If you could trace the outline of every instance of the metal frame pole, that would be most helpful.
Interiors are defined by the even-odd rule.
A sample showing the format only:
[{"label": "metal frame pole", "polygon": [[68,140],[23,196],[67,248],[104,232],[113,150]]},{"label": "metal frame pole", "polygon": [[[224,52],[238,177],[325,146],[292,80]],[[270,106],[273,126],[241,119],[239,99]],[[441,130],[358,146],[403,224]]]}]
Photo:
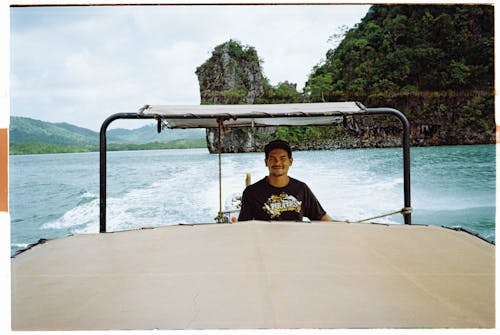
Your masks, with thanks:
[{"label": "metal frame pole", "polygon": [[99,233],[105,233],[107,228],[106,225],[106,212],[107,178],[107,143],[106,132],[109,125],[114,121],[118,119],[153,119],[157,117],[150,115],[144,115],[136,113],[118,113],[110,116],[104,121],[101,127],[100,132],[100,200]]},{"label": "metal frame pole", "polygon": [[[355,114],[344,114],[348,115],[395,115],[401,122],[403,126],[403,133],[402,137],[403,145],[404,187],[404,209],[403,213],[405,224],[411,224],[411,207],[410,162],[410,123],[404,114],[398,110],[391,108],[363,108],[363,111]],[[161,119],[162,115],[135,113],[118,113],[110,116],[103,122],[100,132],[100,227],[99,229],[100,233],[105,233],[107,228],[106,225],[106,217],[107,169],[107,146],[106,131],[109,125],[114,121],[118,119]],[[239,117],[266,117],[248,114]],[[339,116],[345,115],[342,113],[338,113]],[[184,115],[179,117],[189,118]]]},{"label": "metal frame pole", "polygon": [[406,210],[403,214],[405,224],[411,224],[411,187],[410,164],[410,124],[408,120],[404,114],[398,110],[391,108],[366,108],[367,114],[372,115],[388,115],[386,114],[394,115],[400,120],[403,126],[402,142],[403,150],[403,167],[404,189],[404,205]]}]

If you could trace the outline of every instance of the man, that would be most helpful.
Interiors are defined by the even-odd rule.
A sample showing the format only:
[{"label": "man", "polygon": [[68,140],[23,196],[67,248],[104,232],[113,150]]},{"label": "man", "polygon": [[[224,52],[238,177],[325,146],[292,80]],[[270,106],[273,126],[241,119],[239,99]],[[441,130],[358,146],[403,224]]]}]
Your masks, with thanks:
[{"label": "man", "polygon": [[265,153],[265,163],[269,170],[269,175],[256,183],[248,186],[244,191],[242,197],[242,203],[238,221],[257,220],[267,221],[274,220],[302,221],[303,217],[307,217],[311,220],[332,221],[330,217],[322,207],[308,186],[304,183],[288,176],[288,171],[293,162],[292,153],[289,145],[286,141],[276,140],[267,144],[264,149]]}]

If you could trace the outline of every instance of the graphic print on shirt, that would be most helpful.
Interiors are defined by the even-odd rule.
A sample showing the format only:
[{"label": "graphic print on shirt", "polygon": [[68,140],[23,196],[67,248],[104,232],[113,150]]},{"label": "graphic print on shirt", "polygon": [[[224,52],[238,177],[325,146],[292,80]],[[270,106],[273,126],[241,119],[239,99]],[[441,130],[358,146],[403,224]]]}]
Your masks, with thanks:
[{"label": "graphic print on shirt", "polygon": [[300,213],[301,207],[302,202],[297,199],[293,196],[285,193],[281,193],[280,195],[272,195],[264,205],[262,208],[266,213],[270,215],[271,219],[278,217],[284,212],[290,211]]}]

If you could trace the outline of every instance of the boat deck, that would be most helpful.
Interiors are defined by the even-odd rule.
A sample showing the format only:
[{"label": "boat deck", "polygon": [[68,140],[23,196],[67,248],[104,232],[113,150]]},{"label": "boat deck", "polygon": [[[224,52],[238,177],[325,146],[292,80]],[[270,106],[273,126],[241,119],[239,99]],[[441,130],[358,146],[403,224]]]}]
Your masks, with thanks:
[{"label": "boat deck", "polygon": [[234,224],[180,225],[113,233],[78,235],[47,241],[12,258],[12,326],[14,330],[176,329],[306,328],[495,328],[495,246],[467,233],[433,226],[326,223],[322,222],[304,223],[288,222],[274,223],[253,221]]}]

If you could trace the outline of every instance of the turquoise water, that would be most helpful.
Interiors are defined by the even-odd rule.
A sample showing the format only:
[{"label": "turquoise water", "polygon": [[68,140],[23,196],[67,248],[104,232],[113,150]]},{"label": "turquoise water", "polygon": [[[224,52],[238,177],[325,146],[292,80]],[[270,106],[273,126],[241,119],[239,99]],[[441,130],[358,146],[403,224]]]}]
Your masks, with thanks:
[{"label": "turquoise water", "polygon": [[[217,155],[211,155],[204,149],[186,150],[108,152],[108,231],[114,231],[171,224],[213,222],[219,208]],[[97,233],[99,229],[99,153],[10,156],[10,187],[11,249],[12,253],[42,238],[52,238],[81,233]],[[411,172],[413,223],[467,228],[491,241],[495,241],[495,145],[490,145],[411,148]],[[398,148],[322,151],[294,152],[294,164],[290,169],[290,175],[308,183],[328,213],[335,219],[355,221],[403,208],[402,152]],[[250,172],[254,182],[266,175],[263,153],[223,154],[223,200],[243,190],[246,171]],[[403,222],[400,214],[373,221],[398,224]]]}]

